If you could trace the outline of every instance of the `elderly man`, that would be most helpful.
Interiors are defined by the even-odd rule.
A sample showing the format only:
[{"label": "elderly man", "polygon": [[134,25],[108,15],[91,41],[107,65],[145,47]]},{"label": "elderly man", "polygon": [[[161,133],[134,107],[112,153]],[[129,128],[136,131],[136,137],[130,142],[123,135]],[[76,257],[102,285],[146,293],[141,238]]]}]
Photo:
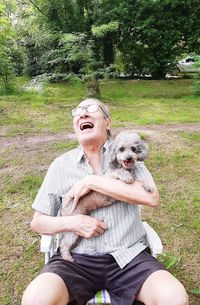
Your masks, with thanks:
[{"label": "elderly man", "polygon": [[[74,263],[66,261],[61,257],[59,252],[53,256],[37,278],[27,287],[22,299],[22,305],[66,305],[73,301],[73,304],[84,305],[94,295],[97,290],[105,289],[109,291],[113,305],[131,305],[135,299],[140,301],[147,305],[184,305],[188,304],[187,296],[184,288],[180,282],[175,278],[157,261],[146,251],[145,233],[140,218],[139,205],[144,205],[155,208],[159,203],[159,196],[151,175],[142,163],[138,164],[136,173],[137,181],[131,184],[127,184],[121,181],[108,177],[100,176],[107,163],[106,152],[107,142],[110,135],[111,122],[107,107],[98,100],[90,98],[83,101],[72,111],[74,130],[81,146],[66,153],[54,160],[49,169],[33,205],[35,212],[31,225],[33,230],[41,234],[52,234],[70,231],[78,233],[82,237],[79,244],[73,250]],[[59,209],[62,199],[79,198],[91,190],[96,191],[117,199],[112,205],[95,210],[89,215],[80,215],[56,217],[53,213]],[[155,191],[151,193],[146,191],[143,187],[144,180],[154,186]]]}]

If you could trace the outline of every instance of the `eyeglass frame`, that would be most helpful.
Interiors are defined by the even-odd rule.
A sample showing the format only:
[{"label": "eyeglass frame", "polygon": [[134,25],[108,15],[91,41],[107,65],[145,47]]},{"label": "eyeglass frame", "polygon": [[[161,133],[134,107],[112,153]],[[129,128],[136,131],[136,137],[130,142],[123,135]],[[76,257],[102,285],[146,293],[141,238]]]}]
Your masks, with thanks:
[{"label": "eyeglass frame", "polygon": [[[73,115],[73,111],[77,109],[82,109],[80,110],[86,109],[86,111],[89,113],[94,113],[99,111],[99,107],[101,109],[106,118],[109,118],[108,114],[106,112],[100,104],[96,103],[92,104],[90,104],[85,106],[81,106],[73,109],[71,111],[71,116],[74,117],[78,116],[82,113],[75,115]],[[93,105],[97,105],[98,107],[96,111],[89,112],[87,109],[88,107],[89,107]]]}]

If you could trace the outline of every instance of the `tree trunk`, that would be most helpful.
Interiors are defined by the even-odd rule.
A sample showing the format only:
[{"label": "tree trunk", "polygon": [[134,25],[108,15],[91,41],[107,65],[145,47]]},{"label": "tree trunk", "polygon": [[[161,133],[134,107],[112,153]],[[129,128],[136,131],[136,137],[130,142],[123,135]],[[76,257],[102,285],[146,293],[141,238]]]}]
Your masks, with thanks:
[{"label": "tree trunk", "polygon": [[113,63],[114,61],[114,54],[113,45],[112,34],[108,33],[108,35],[107,33],[103,40],[103,50],[104,64],[107,66]]},{"label": "tree trunk", "polygon": [[91,97],[100,98],[100,93],[99,82],[97,78],[95,77],[92,78],[86,81],[87,97]]}]

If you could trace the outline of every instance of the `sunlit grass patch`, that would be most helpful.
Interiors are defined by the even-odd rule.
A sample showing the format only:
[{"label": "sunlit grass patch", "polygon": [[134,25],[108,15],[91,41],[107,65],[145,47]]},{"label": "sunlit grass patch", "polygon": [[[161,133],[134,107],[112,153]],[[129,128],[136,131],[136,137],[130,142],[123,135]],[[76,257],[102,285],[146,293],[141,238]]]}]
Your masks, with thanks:
[{"label": "sunlit grass patch", "polygon": [[[141,125],[158,124],[163,124],[171,122],[183,123],[194,122],[198,122],[200,115],[199,98],[191,95],[188,90],[191,80],[187,80],[143,81],[131,80],[133,81],[109,81],[101,85],[102,100],[107,103],[111,111],[111,116],[113,120],[113,126],[126,126],[127,122]],[[8,135],[13,137],[19,134],[33,134],[45,132],[53,133],[66,130],[67,131],[71,130],[72,121],[70,113],[72,108],[76,106],[81,99],[85,98],[86,93],[84,85],[79,82],[64,82],[66,83],[55,84],[47,83],[41,95],[33,92],[22,92],[19,94],[2,96],[0,99],[0,125],[8,128]]]},{"label": "sunlit grass patch", "polygon": [[[45,91],[44,95],[48,97],[49,96],[57,98],[58,97],[63,99],[66,100],[67,103],[71,102],[72,103],[76,103],[84,97],[86,93],[84,84],[81,82],[75,81],[77,82],[66,82],[54,84],[52,83],[48,83],[46,87],[46,91]],[[59,98],[58,101],[59,103]]]},{"label": "sunlit grass patch", "polygon": [[42,175],[37,175],[39,174],[34,175],[32,174],[28,174],[27,176],[26,174],[20,184],[20,191],[24,193],[32,199],[34,199],[41,185],[44,178]]},{"label": "sunlit grass patch", "polygon": [[170,270],[171,268],[171,270],[179,265],[180,261],[180,256],[179,258],[174,255],[173,253],[167,252],[160,255],[159,254],[158,260],[163,264],[164,264],[165,267]]},{"label": "sunlit grass patch", "polygon": [[23,194],[33,200],[35,197],[44,178],[44,176],[43,175],[35,174],[25,174],[23,178],[19,181],[11,180],[9,184],[6,185],[4,192],[4,194],[12,195],[13,194]]},{"label": "sunlit grass patch", "polygon": [[159,99],[153,99],[147,98],[140,100],[130,100],[129,103],[125,104],[121,101],[117,101],[116,104],[109,102],[108,105],[110,105],[111,112],[111,116],[115,124],[119,123],[127,122],[141,125],[158,124],[163,124],[175,122],[180,123],[198,122],[200,115],[200,108],[197,103],[196,99],[189,102],[185,105],[185,100],[177,100],[170,99],[163,101]]},{"label": "sunlit grass patch", "polygon": [[0,114],[1,122],[0,120],[0,125],[9,127],[7,133],[8,136],[15,136],[18,134],[35,134],[40,133],[44,131],[52,133],[64,130],[72,130],[72,121],[70,113],[70,107],[67,105],[60,107],[60,105],[47,105],[43,104],[38,106],[30,104],[26,105],[26,104],[15,105],[14,101],[7,103],[4,101],[2,104],[3,111]]},{"label": "sunlit grass patch", "polygon": [[198,142],[199,144],[200,140],[200,131],[198,132],[179,132],[179,135],[186,139],[194,142]]},{"label": "sunlit grass patch", "polygon": [[67,151],[77,147],[78,145],[78,141],[72,141],[68,142],[64,141],[66,142],[61,142],[53,144],[53,148],[57,151]]},{"label": "sunlit grass patch", "polygon": [[179,98],[185,96],[190,95],[189,87],[193,80],[185,80],[129,80],[123,81],[115,80],[117,81],[107,82],[102,84],[102,95],[105,100],[109,100],[114,101],[118,100],[125,101],[134,97],[140,98]]}]

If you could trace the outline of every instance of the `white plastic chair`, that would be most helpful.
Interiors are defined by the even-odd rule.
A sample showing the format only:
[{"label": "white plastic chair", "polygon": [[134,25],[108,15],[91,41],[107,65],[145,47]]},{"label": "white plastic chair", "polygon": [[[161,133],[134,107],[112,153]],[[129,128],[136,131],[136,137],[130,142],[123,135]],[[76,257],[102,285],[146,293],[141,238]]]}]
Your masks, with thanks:
[{"label": "white plastic chair", "polygon": [[[143,225],[146,232],[147,241],[151,252],[152,256],[156,257],[163,252],[163,247],[160,239],[158,235],[155,231],[147,222],[143,222]],[[54,236],[50,235],[42,235],[41,240],[40,249],[45,255],[45,263],[47,263],[50,258],[56,251],[59,245],[60,240],[59,234],[58,234]],[[87,305],[96,304],[111,304],[110,296],[106,290],[102,290],[97,292],[95,296],[87,303]],[[133,305],[140,304],[144,304],[139,302],[134,301]]]}]

